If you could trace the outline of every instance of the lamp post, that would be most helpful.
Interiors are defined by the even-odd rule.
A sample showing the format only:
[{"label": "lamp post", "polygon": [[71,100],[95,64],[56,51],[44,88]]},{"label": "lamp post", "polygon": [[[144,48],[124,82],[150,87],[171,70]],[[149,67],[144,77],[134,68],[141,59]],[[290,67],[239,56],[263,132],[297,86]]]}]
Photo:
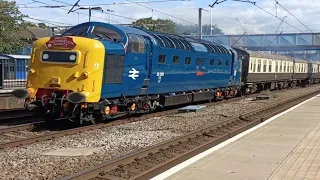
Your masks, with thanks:
[{"label": "lamp post", "polygon": [[212,37],[212,9],[214,6],[214,5],[218,3],[218,0],[216,0],[212,5],[208,5],[210,8],[210,34]]},{"label": "lamp post", "polygon": [[115,12],[113,10],[107,9],[107,10],[109,13],[109,24],[111,24],[111,12]]},{"label": "lamp post", "polygon": [[89,23],[91,20],[91,11],[94,10],[102,11],[103,12],[102,8],[100,7],[87,7],[89,8],[83,7],[81,7],[77,9],[72,11],[73,12],[79,10],[87,10],[88,8],[89,12]]},{"label": "lamp post", "polygon": [[212,37],[212,10],[213,6],[209,5],[210,9],[210,34]]}]

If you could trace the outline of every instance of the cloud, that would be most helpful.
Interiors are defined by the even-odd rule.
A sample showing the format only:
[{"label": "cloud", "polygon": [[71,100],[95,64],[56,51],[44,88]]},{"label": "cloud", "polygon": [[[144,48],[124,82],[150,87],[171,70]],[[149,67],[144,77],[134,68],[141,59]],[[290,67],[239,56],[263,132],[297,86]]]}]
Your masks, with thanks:
[{"label": "cloud", "polygon": [[[243,34],[243,27],[249,34],[264,33],[274,33],[280,22],[280,20],[249,3],[233,2],[225,2],[217,5],[212,9],[213,13],[212,23],[218,25],[226,34]],[[210,10],[206,1],[202,0],[195,0],[186,2],[174,2],[158,3],[142,4],[170,15],[181,18],[180,19],[174,18],[151,10],[134,4],[103,6],[103,9],[113,9],[115,14],[123,17],[111,16],[112,21],[125,24],[130,23],[136,19],[148,17],[161,18],[167,18],[181,24],[198,24],[198,8],[201,7]],[[313,0],[279,0],[280,4],[293,14],[313,31],[320,31],[317,27],[320,23],[318,20],[320,17],[320,4]],[[67,10],[42,8],[40,9],[20,9],[23,13],[35,18],[59,22],[74,25],[78,23],[78,13],[67,14],[68,6]],[[275,1],[271,0],[256,0],[258,6],[279,17],[287,16],[285,21],[296,27],[294,28],[284,23],[282,25],[284,32],[310,32],[279,5],[275,9]],[[108,22],[110,14],[92,11],[92,20],[97,21]],[[79,10],[79,23],[88,21],[88,10]],[[210,24],[210,11],[202,11],[202,24]],[[60,4],[51,0],[41,0],[39,1],[54,5]],[[102,4],[98,1],[87,1],[87,4]],[[18,4],[28,3],[28,0],[18,0]],[[44,4],[35,3],[26,6],[38,6]],[[85,1],[81,0],[85,5]],[[68,3],[74,3],[73,1]],[[187,20],[184,21],[179,19]],[[239,20],[238,22],[235,18]]]}]

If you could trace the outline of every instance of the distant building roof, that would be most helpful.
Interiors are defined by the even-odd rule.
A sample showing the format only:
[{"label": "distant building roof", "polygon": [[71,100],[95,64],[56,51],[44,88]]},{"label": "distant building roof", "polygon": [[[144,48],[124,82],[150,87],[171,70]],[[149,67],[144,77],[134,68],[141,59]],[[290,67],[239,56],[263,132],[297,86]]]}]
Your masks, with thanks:
[{"label": "distant building roof", "polygon": [[24,38],[29,39],[33,39],[33,40],[41,38],[50,36],[49,30],[47,29],[45,29],[37,27],[29,27],[23,31],[21,32],[23,33],[21,33]]}]

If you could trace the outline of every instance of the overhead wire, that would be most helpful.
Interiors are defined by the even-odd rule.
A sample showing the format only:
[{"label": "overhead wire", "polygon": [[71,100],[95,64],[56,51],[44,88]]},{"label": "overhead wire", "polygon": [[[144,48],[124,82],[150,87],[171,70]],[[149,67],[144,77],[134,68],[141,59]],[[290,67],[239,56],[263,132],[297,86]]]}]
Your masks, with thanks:
[{"label": "overhead wire", "polygon": [[305,32],[301,30],[290,24],[284,20],[276,16],[268,11],[267,11],[261,7],[259,6],[255,3],[254,5],[253,3],[253,5],[267,13],[278,19],[283,22],[295,29],[301,32]]},{"label": "overhead wire", "polygon": [[295,16],[282,5],[276,0],[274,1],[279,5],[285,10],[294,18],[298,21],[307,29],[311,32],[314,33],[314,32],[303,23],[297,18],[295,17],[297,16]]},{"label": "overhead wire", "polygon": [[[168,2],[172,2],[187,1],[192,1],[190,0],[157,0],[153,1],[137,1],[136,3],[144,4],[148,3],[146,4],[153,3]],[[122,2],[118,3],[120,2],[117,3],[113,2],[115,3],[110,3],[94,4],[90,4],[80,5],[83,6],[99,6],[108,5],[106,6],[115,5],[122,5],[131,4],[133,3]],[[54,0],[54,1],[62,3],[66,3],[61,1],[56,0]],[[67,5],[68,7],[73,5]]]},{"label": "overhead wire", "polygon": [[142,5],[133,1],[129,0],[126,0],[132,3],[143,7],[159,13],[166,15],[173,18],[178,19],[182,21],[187,22],[191,24],[198,25],[192,22],[178,17],[165,13],[155,9],[149,7],[144,5]]},{"label": "overhead wire", "polygon": [[[106,5],[104,6],[118,5],[122,5],[133,4],[131,3],[125,2],[122,2],[118,3],[108,3],[94,4],[90,4],[80,5],[83,6],[102,6]],[[138,1],[137,3],[145,4],[166,2],[170,2],[187,1],[192,1],[190,0],[156,0],[154,1]],[[48,8],[48,6],[29,6],[27,7],[18,7],[21,8]],[[61,7],[69,7],[74,6],[69,4],[67,5],[62,5],[56,6],[56,8]],[[66,3],[62,1],[61,1],[57,1],[55,2]],[[27,5],[25,4],[18,4],[21,5]]]},{"label": "overhead wire", "polygon": [[48,20],[44,20],[36,18],[34,18],[29,16],[27,17],[23,17],[25,18],[39,21],[43,22],[47,22],[49,24],[50,23],[54,23],[67,25],[74,26],[74,25],[67,23],[63,23],[55,21]]},{"label": "overhead wire", "polygon": [[[136,19],[129,17],[119,15],[111,13],[109,13],[113,15],[112,16],[120,17],[126,19],[128,19],[136,21],[138,19]],[[63,2],[61,1],[55,0],[51,0],[53,1],[65,4],[69,5],[73,5],[72,4]],[[108,14],[110,14],[105,12],[100,12],[98,13]],[[81,6],[83,5],[78,5]],[[91,17],[93,17],[92,15]]]},{"label": "overhead wire", "polygon": [[[51,5],[50,4],[36,0],[32,0],[41,4]],[[108,21],[108,19],[103,18],[94,16],[90,16],[98,19],[99,19]],[[89,17],[89,15],[84,13],[77,12],[73,12],[71,13],[76,13],[84,15]],[[60,8],[58,9],[62,9],[68,11],[70,10],[65,8],[64,8]],[[118,21],[117,23],[119,23]]]}]

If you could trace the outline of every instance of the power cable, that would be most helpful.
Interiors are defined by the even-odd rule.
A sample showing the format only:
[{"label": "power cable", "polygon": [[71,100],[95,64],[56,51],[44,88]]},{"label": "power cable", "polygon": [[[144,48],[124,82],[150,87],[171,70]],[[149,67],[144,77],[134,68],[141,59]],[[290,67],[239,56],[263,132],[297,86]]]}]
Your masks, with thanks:
[{"label": "power cable", "polygon": [[186,20],[184,19],[182,19],[178,17],[165,13],[155,9],[151,8],[147,6],[142,5],[138,3],[128,0],[126,0],[134,4],[144,7],[153,11],[155,11],[159,13],[164,14],[168,16],[173,17],[173,18],[178,19],[182,21],[187,22],[194,25],[198,25],[194,23]]},{"label": "power cable", "polygon": [[288,23],[282,19],[276,16],[262,8],[256,4],[252,4],[255,6],[267,13],[280,20],[287,24],[293,28],[301,32],[303,32],[303,31],[299,29]]},{"label": "power cable", "polygon": [[[155,1],[138,1],[137,3],[145,4],[148,3],[148,4],[153,3],[170,2],[187,1],[192,1],[190,0],[157,0]],[[106,5],[104,6],[118,5],[122,5],[133,4],[131,3],[121,2],[119,3],[110,3],[94,4],[90,4],[80,5],[83,6],[102,6]],[[48,8],[48,6],[30,6],[26,7],[26,6],[24,7],[18,7],[21,8]],[[60,6],[56,6],[56,8],[66,7],[70,7],[74,5],[58,5]],[[65,2],[60,1],[56,1],[56,2],[65,3]],[[26,5],[24,4],[18,4],[21,5]]]},{"label": "power cable", "polygon": [[[54,23],[48,22],[46,22],[42,20],[37,20],[37,21],[51,25],[58,26],[60,25]],[[24,20],[25,21],[33,24],[36,23],[31,21],[25,20]]]},{"label": "power cable", "polygon": [[[103,18],[94,16],[90,16],[92,17],[99,19],[108,21],[108,19]],[[38,3],[43,4],[50,5],[50,4],[42,2],[37,0],[32,0]],[[71,13],[76,13],[81,14],[87,16],[89,16],[88,14],[77,12],[73,12]],[[70,10],[65,8],[64,8],[60,8],[58,9],[62,9],[68,11]],[[118,23],[120,22],[115,22]]]},{"label": "power cable", "polygon": [[31,19],[43,22],[47,22],[49,24],[50,23],[54,23],[68,25],[74,26],[74,25],[66,23],[56,22],[57,21],[44,20],[36,18],[35,18],[28,16],[29,17],[25,17],[23,18]]},{"label": "power cable", "polygon": [[[114,16],[123,18],[132,20],[136,21],[137,19],[132,18],[124,16],[113,14],[112,15]],[[70,5],[74,6],[72,4],[63,2],[61,1],[55,0],[51,0],[53,1],[65,4]],[[98,13],[108,14],[110,13],[100,12]],[[81,6],[83,5],[79,5],[77,6]],[[91,17],[93,17],[92,15]]]},{"label": "power cable", "polygon": [[306,28],[307,28],[310,32],[315,33],[310,29],[303,23],[297,18],[289,11],[276,0],[275,1],[275,2],[288,12],[288,13],[298,21]]},{"label": "power cable", "polygon": [[[155,3],[168,2],[172,2],[187,1],[192,1],[190,0],[157,0],[153,1],[139,1],[135,3],[139,3],[141,4],[145,3]],[[113,2],[115,3],[110,3],[96,4],[92,4],[80,5],[83,6],[100,6],[107,5],[105,6],[116,5],[122,5],[131,4],[133,3],[129,3],[123,2],[117,3]],[[52,0],[56,2],[65,3],[65,4],[67,3],[60,1],[56,0]],[[72,6],[70,5],[65,5],[68,6]]]}]

